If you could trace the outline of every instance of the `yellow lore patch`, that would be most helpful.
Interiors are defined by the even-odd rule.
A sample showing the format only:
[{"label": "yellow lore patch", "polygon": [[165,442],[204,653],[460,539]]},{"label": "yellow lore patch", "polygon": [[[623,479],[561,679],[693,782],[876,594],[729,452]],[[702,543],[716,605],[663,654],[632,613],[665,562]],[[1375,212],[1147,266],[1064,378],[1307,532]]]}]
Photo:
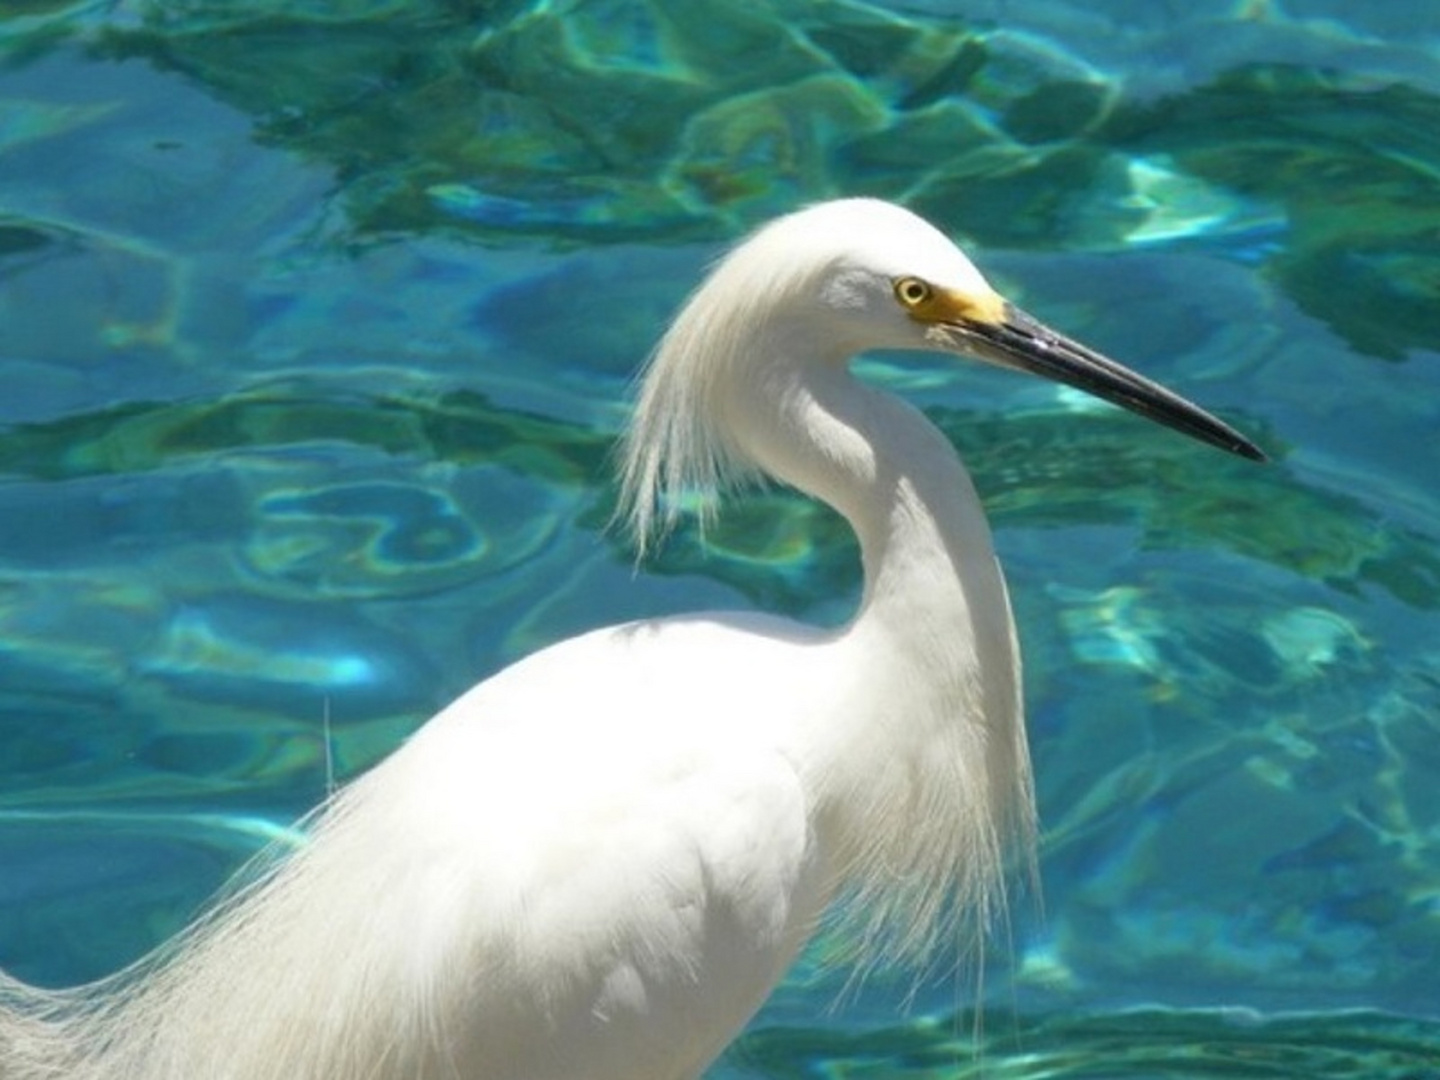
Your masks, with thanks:
[{"label": "yellow lore patch", "polygon": [[1005,319],[1005,301],[997,294],[990,290],[980,294],[936,288],[928,282],[916,277],[903,277],[894,281],[894,291],[897,301],[918,321],[935,324],[980,323],[999,326]]}]

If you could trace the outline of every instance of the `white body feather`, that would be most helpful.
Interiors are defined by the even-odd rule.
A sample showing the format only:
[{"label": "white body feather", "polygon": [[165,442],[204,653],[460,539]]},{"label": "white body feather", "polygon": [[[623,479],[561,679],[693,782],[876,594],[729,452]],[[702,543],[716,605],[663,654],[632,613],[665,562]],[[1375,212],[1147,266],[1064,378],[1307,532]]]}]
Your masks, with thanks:
[{"label": "white body feather", "polygon": [[0,1080],[686,1080],[697,1076],[762,1004],[837,895],[848,893],[861,946],[919,958],[943,934],[969,946],[1002,906],[1005,848],[1030,849],[1033,807],[1011,616],[980,504],[952,448],[916,411],[853,380],[844,363],[858,348],[926,345],[919,329],[878,307],[893,274],[916,272],[959,286],[984,286],[957,249],[918,219],[885,203],[849,202],[818,207],[770,226],[724,262],[672,328],[648,373],[627,456],[627,498],[638,534],[649,537],[665,493],[765,472],[829,502],[848,517],[862,542],[866,587],[861,608],[849,626],[831,633],[757,615],[704,615],[603,629],[544,650],[471,690],[320,814],[313,840],[137,975],[60,996],[0,984]]}]

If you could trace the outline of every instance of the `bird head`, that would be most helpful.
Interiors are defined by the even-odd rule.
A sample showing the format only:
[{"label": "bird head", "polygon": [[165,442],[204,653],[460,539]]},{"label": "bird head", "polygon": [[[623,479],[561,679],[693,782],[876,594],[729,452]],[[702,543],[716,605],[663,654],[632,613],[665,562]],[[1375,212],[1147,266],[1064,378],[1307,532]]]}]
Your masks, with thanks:
[{"label": "bird head", "polygon": [[[1222,449],[1260,461],[1265,454],[1241,433],[1168,389],[1050,327],[1003,298],[950,238],[908,210],[879,200],[850,199],[820,204],[776,221],[736,252],[731,266],[749,294],[769,296],[772,311],[784,312],[807,336],[829,338],[846,356],[865,349],[920,349],[955,354],[1068,385]],[[759,289],[756,275],[769,279]]]},{"label": "bird head", "polygon": [[840,366],[856,353],[876,349],[939,351],[1037,375],[1077,388],[1222,449],[1257,460],[1265,456],[1251,441],[1217,418],[1156,383],[1048,327],[1002,297],[951,239],[910,211],[877,199],[847,199],[815,205],[767,224],[720,261],[669,328],[646,370],[634,421],[626,437],[621,512],[640,541],[674,521],[674,499],[656,513],[665,493],[716,491],[754,475],[758,466],[737,442],[736,431],[747,424],[755,402],[779,400],[811,375],[814,364]]}]

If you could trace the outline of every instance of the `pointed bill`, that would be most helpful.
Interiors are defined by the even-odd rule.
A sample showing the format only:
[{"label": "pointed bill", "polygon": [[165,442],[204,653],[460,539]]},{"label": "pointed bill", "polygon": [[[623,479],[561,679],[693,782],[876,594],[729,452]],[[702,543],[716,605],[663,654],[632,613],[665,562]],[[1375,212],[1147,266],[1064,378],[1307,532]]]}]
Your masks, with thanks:
[{"label": "pointed bill", "polygon": [[1204,442],[1252,460],[1263,461],[1267,457],[1251,440],[1213,415],[1157,383],[1054,330],[1007,302],[983,305],[957,298],[952,309],[956,314],[948,318],[937,311],[927,320],[934,330],[932,337],[954,349],[1010,369],[1032,373],[1083,391]]}]

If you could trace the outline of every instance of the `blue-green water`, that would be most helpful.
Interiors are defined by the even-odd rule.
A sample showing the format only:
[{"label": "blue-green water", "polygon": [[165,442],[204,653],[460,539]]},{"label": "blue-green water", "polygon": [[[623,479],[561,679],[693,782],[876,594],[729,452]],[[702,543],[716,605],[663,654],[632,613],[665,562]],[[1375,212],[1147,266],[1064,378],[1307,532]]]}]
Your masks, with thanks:
[{"label": "blue-green water", "polygon": [[738,1077],[1142,1077],[1440,1077],[1440,7],[1322,0],[858,3],[712,0],[17,2],[0,10],[0,968],[50,986],[111,972],[175,931],[226,877],[343,779],[365,768],[469,683],[540,645],[593,625],[693,607],[754,607],[835,623],[857,595],[852,541],[830,514],[776,491],[734,505],[704,544],[684,531],[642,576],[605,525],[614,493],[606,463],[636,365],[705,262],[745,227],[816,197],[867,192],[906,201],[967,242],[991,277],[1036,314],[1180,389],[1256,436],[1276,460],[1259,468],[1020,377],[879,356],[864,370],[925,406],[965,453],[991,511],[1021,625],[1041,808],[1044,904],[1022,899],[986,970],[987,1012],[976,1050],[970,977],[879,977],[836,1010],[847,977],[817,947],[717,1074]]}]

